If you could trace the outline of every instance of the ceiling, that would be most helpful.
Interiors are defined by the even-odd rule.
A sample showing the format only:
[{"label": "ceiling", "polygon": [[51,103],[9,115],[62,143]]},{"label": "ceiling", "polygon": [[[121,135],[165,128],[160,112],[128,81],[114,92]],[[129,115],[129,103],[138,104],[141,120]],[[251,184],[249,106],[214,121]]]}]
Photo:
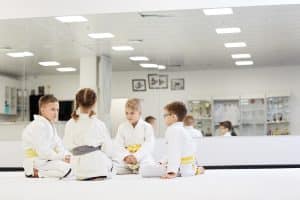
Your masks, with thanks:
[{"label": "ceiling", "polygon": [[[114,71],[127,71],[144,70],[135,62],[129,61],[128,56],[146,56],[150,58],[150,62],[169,66],[167,70],[198,70],[221,69],[238,69],[231,57],[231,53],[250,53],[254,62],[253,68],[275,66],[300,65],[300,22],[300,6],[294,5],[285,5],[283,6],[265,6],[233,8],[234,15],[220,16],[205,16],[201,10],[168,11],[144,14],[160,14],[165,15],[169,17],[141,17],[139,13],[107,14],[91,15],[85,16],[89,22],[82,23],[64,24],[57,21],[53,18],[44,18],[5,20],[0,20],[0,57],[0,73],[16,76],[22,75],[25,69],[27,74],[31,75],[50,74],[57,74],[54,67],[43,67],[37,64],[40,61],[54,60],[60,62],[62,67],[75,67],[79,69],[80,57],[95,55],[108,55],[112,57]],[[114,34],[116,38],[100,40],[93,40],[86,35],[93,32],[109,32]],[[240,27],[242,32],[237,34],[217,35],[214,29],[223,27]],[[12,58],[5,55],[9,51],[29,51],[34,53],[34,57],[20,58]],[[136,49],[131,52],[116,52],[111,50],[112,45],[131,45]],[[243,48],[225,49],[224,42],[241,42],[247,42],[247,47]],[[143,43],[130,43],[129,40],[142,39]],[[10,47],[12,50],[4,50],[3,47]]]}]

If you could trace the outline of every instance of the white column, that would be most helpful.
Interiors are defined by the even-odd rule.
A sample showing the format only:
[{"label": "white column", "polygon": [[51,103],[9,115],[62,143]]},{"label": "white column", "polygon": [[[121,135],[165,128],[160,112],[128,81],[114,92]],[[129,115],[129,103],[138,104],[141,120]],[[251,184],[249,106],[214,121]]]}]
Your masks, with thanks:
[{"label": "white column", "polygon": [[112,71],[112,65],[111,58],[107,56],[100,56],[98,64],[98,108],[99,118],[103,121],[104,121],[108,129],[111,131],[111,118],[110,114],[111,104],[111,91]]}]

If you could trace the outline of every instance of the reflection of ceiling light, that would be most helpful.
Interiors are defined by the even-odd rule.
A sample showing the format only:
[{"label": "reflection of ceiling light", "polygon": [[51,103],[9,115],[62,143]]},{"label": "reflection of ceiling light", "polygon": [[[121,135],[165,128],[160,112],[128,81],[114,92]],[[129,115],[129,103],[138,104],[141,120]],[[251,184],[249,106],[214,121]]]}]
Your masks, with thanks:
[{"label": "reflection of ceiling light", "polygon": [[158,65],[158,69],[161,70],[165,70],[166,68],[166,66],[162,65]]},{"label": "reflection of ceiling light", "polygon": [[33,56],[34,54],[30,52],[11,52],[13,53],[8,53],[5,55],[16,58],[20,58],[24,57]]},{"label": "reflection of ceiling light", "polygon": [[239,33],[241,32],[241,29],[237,27],[234,27],[230,28],[218,28],[216,29],[216,33],[221,34],[237,33]]},{"label": "reflection of ceiling light", "polygon": [[209,16],[210,15],[229,15],[233,14],[233,12],[232,8],[219,8],[215,9],[205,9],[203,10],[204,14]]},{"label": "reflection of ceiling light", "polygon": [[128,58],[131,60],[134,61],[149,61],[149,58],[148,58],[144,56],[133,56]]},{"label": "reflection of ceiling light", "polygon": [[235,59],[240,59],[247,58],[251,58],[251,55],[249,54],[232,54],[232,58]]},{"label": "reflection of ceiling light", "polygon": [[237,61],[234,63],[238,66],[252,65],[254,64],[254,62],[250,60],[246,60],[248,61]]},{"label": "reflection of ceiling light", "polygon": [[246,47],[247,46],[245,42],[237,42],[233,43],[226,43],[223,45],[227,48],[243,47]]},{"label": "reflection of ceiling light", "polygon": [[46,66],[56,66],[60,65],[60,63],[55,61],[47,61],[43,62],[39,62],[39,65]]},{"label": "reflection of ceiling light", "polygon": [[84,22],[88,21],[85,17],[81,16],[63,16],[59,17],[55,17],[55,19],[63,23],[71,23],[80,22]]},{"label": "reflection of ceiling light", "polygon": [[91,33],[87,35],[89,36],[89,37],[94,39],[98,39],[113,38],[114,36],[114,35],[110,33]]},{"label": "reflection of ceiling light", "polygon": [[72,67],[65,67],[61,68],[56,68],[57,71],[62,72],[70,72],[77,71],[77,69]]},{"label": "reflection of ceiling light", "polygon": [[129,46],[113,46],[112,49],[116,51],[132,51],[135,49],[133,47]]},{"label": "reflection of ceiling light", "polygon": [[158,68],[158,65],[156,64],[145,63],[141,63],[140,66],[144,68]]}]

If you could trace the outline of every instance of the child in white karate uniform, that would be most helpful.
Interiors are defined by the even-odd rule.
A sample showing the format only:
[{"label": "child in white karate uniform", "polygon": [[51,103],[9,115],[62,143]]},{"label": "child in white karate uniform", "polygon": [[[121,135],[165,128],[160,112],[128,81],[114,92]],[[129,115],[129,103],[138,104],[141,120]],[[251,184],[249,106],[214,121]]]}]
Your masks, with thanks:
[{"label": "child in white karate uniform", "polygon": [[39,100],[39,111],[40,115],[34,115],[34,119],[24,130],[22,136],[22,140],[24,152],[24,160],[23,165],[26,177],[48,177],[61,178],[65,177],[69,175],[71,171],[70,163],[70,154],[66,150],[63,145],[60,138],[58,137],[56,129],[53,123],[57,120],[59,107],[58,100],[52,95],[44,95]]},{"label": "child in white karate uniform", "polygon": [[167,145],[167,155],[165,159],[159,163],[155,165],[146,165],[141,168],[141,175],[144,177],[159,177],[163,178],[168,179],[174,178],[178,176],[193,176],[204,172],[204,168],[198,166],[195,157],[195,146],[191,136],[185,129],[182,122],[187,112],[186,106],[181,102],[174,102],[169,104],[164,107],[164,113],[165,123],[168,127],[166,131],[165,137]]},{"label": "child in white karate uniform", "polygon": [[185,129],[189,132],[193,139],[194,138],[199,138],[203,137],[202,133],[200,133],[202,132],[194,128],[195,121],[193,116],[191,115],[187,115],[184,119],[184,125]]},{"label": "child in white karate uniform", "polygon": [[95,93],[92,89],[84,88],[79,91],[76,95],[76,106],[71,118],[67,123],[65,129],[64,143],[67,148],[73,155],[71,162],[75,175],[78,180],[101,180],[111,177],[112,165],[111,159],[110,159],[112,147],[111,139],[104,123],[96,118],[94,110],[97,98]]},{"label": "child in white karate uniform", "polygon": [[114,161],[116,169],[116,174],[127,174],[138,173],[140,167],[146,164],[155,163],[152,157],[152,153],[154,146],[154,135],[152,126],[146,122],[141,118],[141,103],[139,99],[131,99],[126,102],[125,111],[126,117],[128,121],[121,124],[118,128],[117,134],[115,140],[115,148]]}]

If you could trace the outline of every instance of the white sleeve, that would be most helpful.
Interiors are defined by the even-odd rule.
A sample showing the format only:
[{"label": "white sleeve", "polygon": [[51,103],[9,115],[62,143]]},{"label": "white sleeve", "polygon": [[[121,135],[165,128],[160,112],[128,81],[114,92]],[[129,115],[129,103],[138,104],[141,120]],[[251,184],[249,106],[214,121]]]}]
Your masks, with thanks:
[{"label": "white sleeve", "polygon": [[112,141],[108,130],[106,126],[104,125],[106,124],[103,124],[102,128],[101,132],[102,130],[103,140],[103,144],[102,149],[105,154],[109,157],[112,157],[112,152],[113,148],[112,145]]},{"label": "white sleeve", "polygon": [[65,130],[64,135],[63,142],[66,148],[70,151],[75,147],[74,142],[73,144],[72,130],[70,122],[67,122],[66,127],[65,125]]},{"label": "white sleeve", "polygon": [[167,160],[168,158],[167,165],[167,170],[168,174],[170,172],[178,173],[181,161],[181,143],[180,132],[179,132],[175,129],[169,129],[166,134],[167,136],[167,143],[168,141],[167,148]]},{"label": "white sleeve", "polygon": [[129,155],[131,155],[127,150],[125,147],[125,140],[122,129],[122,126],[119,126],[116,137],[114,143],[114,156],[117,161],[122,162],[125,157]]},{"label": "white sleeve", "polygon": [[[44,130],[47,129],[43,126],[41,125],[37,125],[32,127],[32,144],[39,157],[39,158],[47,160],[59,160],[63,159],[65,155],[64,152],[60,152],[58,153],[53,150],[50,143],[49,143],[47,135],[49,134],[48,131],[50,130]],[[57,139],[56,137],[55,140]]]},{"label": "white sleeve", "polygon": [[154,144],[154,132],[152,127],[150,126],[146,126],[145,129],[145,140],[141,147],[134,155],[137,159],[138,162],[142,159],[147,155],[151,154],[153,152]]},{"label": "white sleeve", "polygon": [[55,141],[56,145],[55,150],[58,154],[63,154],[65,158],[66,155],[70,155],[70,151],[69,153],[64,146],[62,141],[60,137],[56,134],[55,135]]}]

